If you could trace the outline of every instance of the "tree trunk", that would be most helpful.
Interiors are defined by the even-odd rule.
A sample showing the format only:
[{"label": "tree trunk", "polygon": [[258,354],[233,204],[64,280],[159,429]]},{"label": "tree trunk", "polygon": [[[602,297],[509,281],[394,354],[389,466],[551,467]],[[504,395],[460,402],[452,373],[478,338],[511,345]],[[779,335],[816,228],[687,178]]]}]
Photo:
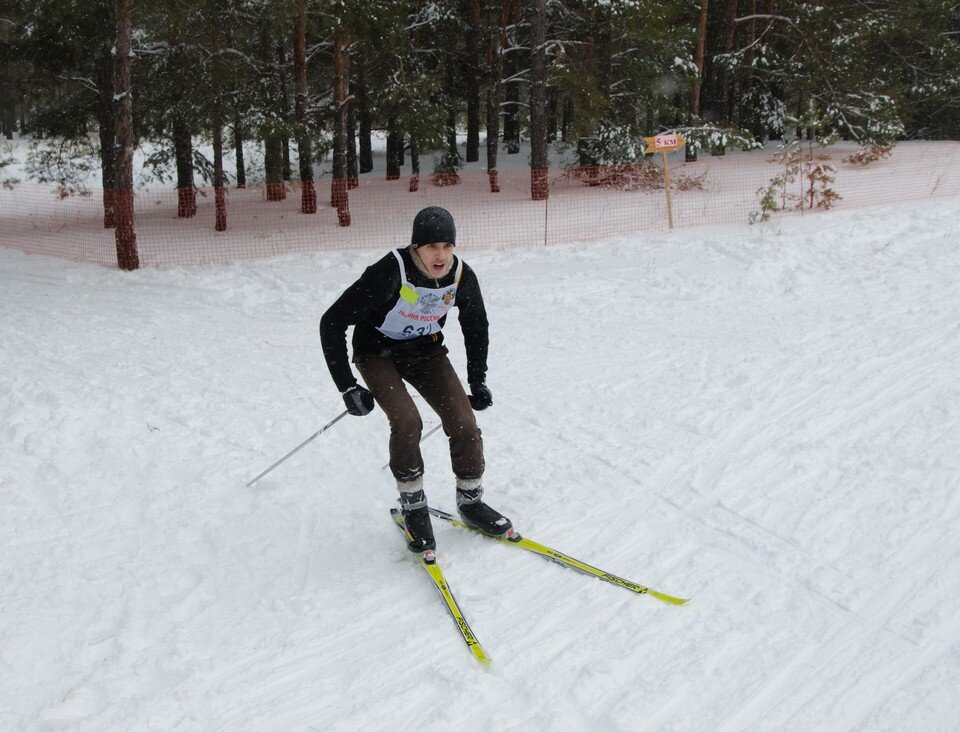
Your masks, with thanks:
[{"label": "tree trunk", "polygon": [[175,112],[173,123],[173,140],[175,156],[178,198],[178,218],[191,218],[197,214],[196,194],[194,186],[193,152],[191,135],[189,126],[181,113]]},{"label": "tree trunk", "polygon": [[532,40],[530,105],[531,149],[531,199],[536,200],[546,200],[549,195],[548,170],[549,166],[548,157],[546,91],[547,79],[546,50],[546,29],[547,19],[546,0],[536,0],[535,11],[532,21]]},{"label": "tree trunk", "polygon": [[562,115],[560,125],[560,138],[562,142],[569,142],[570,130],[573,120],[575,110],[573,100],[568,97],[563,100],[562,109]]},{"label": "tree trunk", "polygon": [[[757,43],[757,19],[752,17],[747,26],[747,43],[744,58],[744,65],[746,69],[753,69],[755,63]],[[755,138],[763,142],[766,133],[757,123],[757,115],[752,114],[749,120],[745,122],[742,117],[742,107],[738,116],[741,126],[748,128]],[[744,75],[741,81],[740,96],[745,98],[750,96],[756,80],[755,74],[749,73]],[[751,0],[749,9],[747,13],[751,16],[758,15],[757,0]]]},{"label": "tree trunk", "polygon": [[282,137],[274,133],[268,133],[264,138],[264,162],[266,189],[266,199],[273,202],[284,200],[286,196],[286,190],[283,178],[283,162]]},{"label": "tree trunk", "polygon": [[612,62],[613,52],[613,43],[611,26],[612,21],[602,7],[596,7],[590,12],[594,19],[595,35],[590,47],[594,62],[597,69],[599,90],[603,97],[609,110],[615,110],[614,100],[612,96],[613,70]]},{"label": "tree trunk", "polygon": [[[767,18],[758,34],[762,40],[762,46],[775,49],[781,44],[773,32],[773,27],[776,21]],[[770,80],[765,82],[766,90],[776,98],[783,99],[785,95],[783,90],[784,80]],[[782,130],[772,128],[764,121],[757,126],[761,131],[760,138],[767,138],[773,134],[782,134]],[[764,13],[769,16],[777,16],[777,5],[776,0],[764,0]]]},{"label": "tree trunk", "polygon": [[[172,141],[174,149],[178,203],[178,218],[192,218],[197,213],[196,195],[194,183],[193,154],[191,128],[182,108],[185,93],[178,82],[174,95],[171,112]],[[183,49],[179,24],[181,20],[177,17],[171,21],[169,42],[172,50],[171,61],[174,66],[182,69],[186,63],[186,55]],[[176,16],[177,4],[173,3],[173,11]]]},{"label": "tree trunk", "polygon": [[134,143],[132,119],[131,63],[132,47],[132,26],[131,17],[133,0],[116,0],[117,35],[115,45],[117,58],[116,69],[115,95],[117,116],[116,130],[118,151],[118,162],[116,174],[117,192],[114,202],[116,218],[115,239],[118,267],[123,270],[134,270],[140,267],[134,224],[133,197],[133,153]]},{"label": "tree trunk", "polygon": [[480,25],[481,5],[480,0],[472,0],[470,6],[470,24],[466,42],[468,59],[465,70],[467,74],[466,94],[467,98],[467,132],[465,158],[467,162],[475,162],[479,160],[479,151],[481,72],[479,63],[480,53]]},{"label": "tree trunk", "polygon": [[223,124],[219,113],[213,121],[212,139],[214,162],[213,180],[215,201],[215,231],[225,231],[227,227],[227,217],[223,162]]},{"label": "tree trunk", "polygon": [[[520,85],[519,80],[511,80],[503,83],[504,100],[503,105],[503,140],[507,154],[518,154],[520,149],[519,143],[520,133],[519,117]],[[504,63],[504,74],[509,80],[517,71],[519,66],[517,62],[517,53],[513,52],[506,59]]]},{"label": "tree trunk", "polygon": [[[13,65],[11,64],[0,70],[0,131],[7,140],[12,140],[16,125],[16,99],[22,97],[18,90]],[[109,85],[112,89],[112,66],[110,66]],[[100,84],[101,90],[104,85]]]},{"label": "tree trunk", "polygon": [[500,193],[498,181],[497,163],[500,132],[500,97],[503,72],[502,48],[509,3],[505,1],[501,6],[499,16],[493,3],[487,5],[486,22],[486,73],[487,77],[486,114],[487,137],[486,141],[487,171],[491,193]]},{"label": "tree trunk", "polygon": [[333,179],[331,189],[332,204],[337,208],[338,222],[340,226],[349,226],[351,222],[348,197],[346,159],[346,127],[347,103],[346,94],[348,79],[348,69],[349,57],[346,49],[347,40],[341,31],[337,31],[334,41],[334,88],[333,92],[334,114],[333,166]]},{"label": "tree trunk", "polygon": [[[723,74],[723,82],[722,111],[724,122],[728,125],[734,124],[734,105],[735,93],[733,88],[735,83],[735,75],[726,68]],[[725,23],[724,52],[728,54],[733,52],[736,29],[735,23],[738,9],[738,0],[726,0],[725,7]]]},{"label": "tree trunk", "polygon": [[236,182],[238,190],[246,187],[244,152],[243,149],[243,127],[241,121],[239,112],[235,112],[234,116],[233,131],[233,143],[235,152],[236,166]]},{"label": "tree trunk", "polygon": [[479,83],[477,83],[476,88],[469,91],[467,101],[467,132],[465,156],[466,162],[475,162],[479,160],[480,105],[480,94]]},{"label": "tree trunk", "polygon": [[457,130],[456,125],[457,115],[457,111],[455,107],[455,103],[452,99],[447,112],[446,128],[447,148],[450,161],[455,164],[459,163],[460,157],[457,141]]},{"label": "tree trunk", "polygon": [[292,174],[290,150],[290,137],[287,131],[293,115],[290,108],[290,102],[288,68],[286,49],[282,41],[277,42],[277,66],[279,82],[278,93],[278,112],[284,123],[284,130],[281,135],[281,147],[283,163],[282,174],[283,179],[286,183],[292,180]]},{"label": "tree trunk", "polygon": [[101,171],[104,216],[103,221],[104,228],[114,228],[116,224],[114,208],[114,200],[116,189],[116,112],[114,98],[114,85],[115,63],[109,47],[103,47],[99,62],[98,73],[99,103],[98,107]]},{"label": "tree trunk", "polygon": [[361,174],[371,172],[373,168],[372,145],[371,139],[372,135],[372,121],[367,94],[366,71],[366,62],[360,62],[358,72],[357,97],[357,110],[359,133],[359,170]]},{"label": "tree trunk", "polygon": [[16,116],[15,105],[12,101],[8,101],[0,112],[0,128],[4,137],[8,140],[12,140],[15,129],[15,124]]},{"label": "tree trunk", "polygon": [[[596,69],[598,85],[603,85],[600,63],[597,58],[597,50],[596,33],[597,25],[596,16],[596,6],[591,6],[588,11],[587,33],[585,37],[583,54],[590,68]],[[596,154],[592,152],[587,139],[582,135],[577,138],[576,145],[577,163],[579,167],[596,169],[598,163]],[[595,172],[590,182],[591,186],[598,184]]]},{"label": "tree trunk", "polygon": [[[12,68],[8,66],[0,70],[0,133],[9,140],[13,139],[16,120],[15,98],[18,97]],[[111,81],[110,85],[112,88],[112,73],[110,77]],[[99,83],[99,87],[102,91],[103,85]]]},{"label": "tree trunk", "polygon": [[284,200],[287,196],[283,176],[283,137],[281,132],[277,129],[280,121],[284,119],[283,80],[278,61],[277,47],[271,38],[269,29],[264,24],[261,28],[261,49],[262,57],[269,66],[267,73],[268,83],[264,84],[265,96],[263,102],[267,118],[263,128],[264,160],[266,191],[266,200],[272,202]]},{"label": "tree trunk", "polygon": [[[692,89],[690,110],[691,120],[695,125],[700,115],[700,97],[702,85],[706,43],[708,10],[709,0],[700,0],[697,30],[697,39],[695,53],[695,63],[697,70],[697,79]],[[696,148],[687,144],[686,149],[686,162],[694,162],[698,159]]]},{"label": "tree trunk", "polygon": [[457,122],[459,102],[456,93],[456,79],[460,70],[457,66],[456,59],[456,40],[451,37],[445,50],[446,59],[445,66],[445,84],[447,101],[445,130],[447,153],[447,161],[454,166],[458,166],[461,160],[457,142]]},{"label": "tree trunk", "polygon": [[386,180],[391,181],[400,179],[401,153],[403,145],[403,136],[395,117],[392,117],[388,120],[386,160]]},{"label": "tree trunk", "polygon": [[347,115],[347,138],[346,161],[348,181],[348,189],[354,189],[359,187],[359,181],[357,147],[357,127],[356,120],[357,116],[354,103],[355,99],[353,93],[357,85],[351,80],[349,87],[349,95],[351,98],[348,104]]},{"label": "tree trunk", "polygon": [[312,148],[308,125],[308,85],[306,55],[306,8],[307,0],[298,0],[293,43],[293,54],[295,101],[295,112],[297,127],[297,138],[299,169],[299,175],[301,183],[301,214],[315,214],[317,210],[317,199],[314,183],[314,177],[312,161]]},{"label": "tree trunk", "polygon": [[214,164],[213,181],[215,204],[215,231],[225,231],[227,227],[227,219],[224,171],[223,166],[223,131],[224,121],[222,83],[222,61],[220,43],[220,18],[214,17],[212,27],[213,44],[212,75],[214,98],[212,140]]},{"label": "tree trunk", "polygon": [[411,135],[410,146],[411,174],[409,185],[409,192],[417,192],[419,185],[419,175],[420,171],[419,156],[419,151],[415,136]]},{"label": "tree trunk", "polygon": [[559,95],[557,89],[548,87],[547,92],[547,137],[548,141],[555,141],[557,137],[559,110]]}]

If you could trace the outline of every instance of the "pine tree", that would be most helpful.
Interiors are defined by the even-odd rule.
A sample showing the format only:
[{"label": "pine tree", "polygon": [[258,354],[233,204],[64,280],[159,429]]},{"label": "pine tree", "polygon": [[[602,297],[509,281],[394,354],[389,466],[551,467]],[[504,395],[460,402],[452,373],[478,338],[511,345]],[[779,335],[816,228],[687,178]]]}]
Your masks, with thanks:
[{"label": "pine tree", "polygon": [[546,0],[537,0],[532,17],[531,52],[530,128],[531,148],[531,199],[536,200],[546,200],[549,194],[548,181],[549,162],[548,157],[547,108],[546,96],[547,78],[546,43],[547,11]]},{"label": "pine tree", "polygon": [[[838,0],[815,4],[794,0],[764,0],[762,7],[751,0],[748,15],[735,18],[734,43],[713,58],[711,109],[730,123],[741,123],[759,134],[781,136],[802,117],[813,127],[803,133],[825,135],[832,132],[863,143],[886,143],[903,136],[911,123],[915,132],[943,128],[937,121],[925,129],[944,106],[956,108],[960,78],[960,51],[957,44],[958,6],[941,0],[905,3],[888,0]],[[739,97],[738,106],[724,101]],[[744,93],[730,95],[739,87]]]},{"label": "pine tree", "polygon": [[518,0],[502,0],[498,3],[493,0],[489,0],[485,20],[486,60],[486,126],[487,130],[486,153],[487,171],[491,193],[500,192],[498,180],[498,149],[501,125],[500,124],[502,85],[504,70],[504,50],[507,44],[508,28],[518,8]]},{"label": "pine tree", "polygon": [[213,164],[213,181],[215,204],[215,222],[214,226],[216,231],[225,231],[227,227],[227,214],[225,185],[226,181],[223,163],[223,126],[227,107],[224,90],[225,77],[221,28],[225,15],[221,12],[222,4],[214,0],[214,6],[209,10],[208,21],[211,39],[211,80],[212,84],[211,119],[212,142],[214,159]]},{"label": "pine tree", "polygon": [[116,169],[116,194],[114,206],[116,220],[115,239],[118,266],[124,270],[137,270],[140,265],[134,226],[133,185],[133,155],[134,139],[132,115],[132,85],[131,81],[132,45],[132,10],[133,0],[116,0],[116,40],[115,45],[117,60],[115,84],[117,104],[115,125],[118,154]]},{"label": "pine tree", "polygon": [[314,214],[317,210],[317,199],[314,183],[311,136],[308,113],[309,107],[309,92],[306,48],[307,26],[307,0],[297,0],[293,45],[294,82],[296,97],[295,107],[296,121],[296,132],[301,190],[301,212],[305,214]]},{"label": "pine tree", "polygon": [[346,127],[347,105],[346,92],[348,84],[348,69],[349,59],[347,47],[349,43],[345,28],[341,27],[335,30],[334,39],[334,78],[333,101],[334,123],[332,202],[337,209],[338,221],[341,226],[348,226],[351,222],[348,201],[346,154]]},{"label": "pine tree", "polygon": [[558,52],[552,79],[567,99],[570,108],[567,115],[568,136],[576,136],[579,165],[588,166],[630,161],[642,152],[642,137],[677,125],[687,118],[679,102],[681,86],[693,80],[690,72],[695,35],[690,4],[678,1],[652,2],[617,0],[606,2],[583,1],[557,17],[554,32]]},{"label": "pine tree", "polygon": [[481,123],[481,90],[482,82],[481,49],[482,30],[481,21],[481,0],[467,0],[466,9],[468,20],[465,49],[461,72],[464,78],[464,93],[466,100],[466,141],[465,158],[466,162],[477,162],[479,158],[479,143]]},{"label": "pine tree", "polygon": [[[61,143],[34,150],[28,161],[28,172],[40,182],[54,182],[66,194],[85,190],[84,179],[94,156],[99,158],[103,191],[104,227],[114,227],[113,195],[116,188],[115,97],[113,54],[116,26],[112,4],[83,0],[68,4],[49,0],[26,0],[6,12],[11,22],[6,54],[16,59],[26,92],[22,103],[29,104],[32,111],[28,126],[20,132]],[[90,134],[99,133],[99,147],[90,146]]]}]

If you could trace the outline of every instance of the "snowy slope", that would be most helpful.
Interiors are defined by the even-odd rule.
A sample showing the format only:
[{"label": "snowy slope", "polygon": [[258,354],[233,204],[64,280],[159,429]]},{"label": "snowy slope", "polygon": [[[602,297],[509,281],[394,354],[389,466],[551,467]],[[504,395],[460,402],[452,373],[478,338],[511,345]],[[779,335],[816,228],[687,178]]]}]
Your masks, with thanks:
[{"label": "snowy slope", "polygon": [[[120,272],[0,251],[0,386],[0,728],[18,730],[403,729],[682,730],[801,729],[956,729],[960,644],[960,200],[784,220],[776,229],[716,228],[541,250],[472,253],[492,318],[491,379],[496,405],[479,416],[488,450],[487,496],[532,538],[692,602],[680,609],[597,582],[469,533],[438,524],[439,559],[476,633],[495,660],[488,674],[468,655],[434,590],[389,523],[394,488],[385,469],[386,426],[382,414],[347,419],[250,490],[243,484],[343,409],[322,362],[316,328],[320,313],[378,252],[311,255],[207,269]],[[453,508],[453,492],[443,437],[426,441],[428,496],[440,507]],[[446,330],[456,364],[463,366],[462,342],[454,321]]]}]

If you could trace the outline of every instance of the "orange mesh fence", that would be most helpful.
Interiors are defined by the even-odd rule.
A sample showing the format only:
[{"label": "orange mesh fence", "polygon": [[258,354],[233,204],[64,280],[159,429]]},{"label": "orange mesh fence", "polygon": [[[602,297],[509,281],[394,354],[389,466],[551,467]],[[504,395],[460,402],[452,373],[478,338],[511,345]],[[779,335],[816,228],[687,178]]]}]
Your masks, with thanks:
[{"label": "orange mesh fence", "polygon": [[[104,226],[120,223],[129,249],[121,251],[121,266],[173,266],[221,263],[295,253],[363,248],[382,249],[407,244],[412,217],[425,205],[448,207],[457,222],[459,246],[466,250],[545,246],[669,229],[661,155],[655,155],[645,164],[602,168],[552,169],[532,176],[528,168],[501,169],[493,182],[484,170],[466,170],[453,179],[425,173],[387,181],[381,172],[365,174],[356,182],[320,178],[306,192],[299,183],[221,190],[136,189],[133,198],[133,228],[128,232],[119,194],[101,191],[61,198],[49,187],[22,182],[0,190],[0,245],[28,252],[112,267],[119,266],[116,230]],[[791,215],[830,208],[838,210],[916,199],[960,195],[960,142],[904,142],[868,165],[853,158],[857,146],[843,144],[791,161],[771,150],[713,156],[702,154],[697,162],[685,163],[682,151],[669,155],[672,224],[676,228],[747,223],[752,214],[762,213],[761,196],[780,209],[772,215]],[[105,198],[113,202],[114,221],[105,221]],[[544,200],[533,200],[531,184],[547,194]],[[130,261],[133,242],[136,261]]]}]

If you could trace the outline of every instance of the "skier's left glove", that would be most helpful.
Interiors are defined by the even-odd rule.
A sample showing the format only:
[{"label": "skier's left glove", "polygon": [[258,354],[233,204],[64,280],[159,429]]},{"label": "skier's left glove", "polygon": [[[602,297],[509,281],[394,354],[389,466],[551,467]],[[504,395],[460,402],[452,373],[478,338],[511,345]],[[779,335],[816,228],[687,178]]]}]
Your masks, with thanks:
[{"label": "skier's left glove", "polygon": [[352,415],[357,416],[363,416],[371,412],[374,408],[375,403],[373,395],[365,388],[356,383],[342,394],[347,411]]},{"label": "skier's left glove", "polygon": [[476,411],[481,411],[493,405],[493,399],[492,394],[488,387],[483,383],[475,383],[470,385],[471,393],[468,397],[472,408]]}]

